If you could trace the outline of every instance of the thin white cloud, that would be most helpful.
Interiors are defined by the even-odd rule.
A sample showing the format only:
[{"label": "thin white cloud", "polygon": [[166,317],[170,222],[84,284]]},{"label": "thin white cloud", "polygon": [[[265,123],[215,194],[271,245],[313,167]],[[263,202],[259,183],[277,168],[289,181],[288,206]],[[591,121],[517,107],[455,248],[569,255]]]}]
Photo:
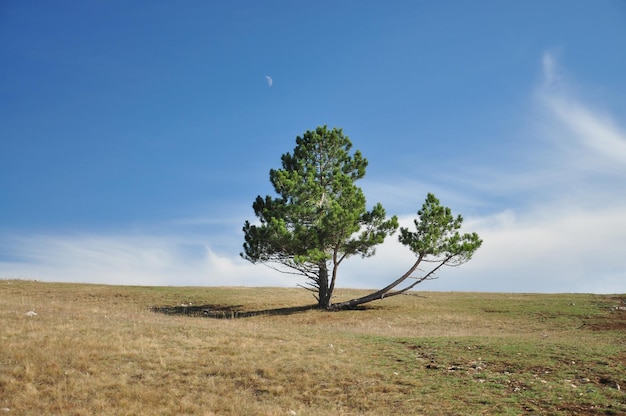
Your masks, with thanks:
[{"label": "thin white cloud", "polygon": [[549,141],[568,159],[561,159],[561,164],[571,170],[605,172],[626,171],[626,131],[607,111],[582,100],[569,87],[562,85],[555,85],[556,80],[560,78],[557,62],[552,54],[546,53],[543,59],[543,74],[544,82],[537,92],[539,110],[544,116],[543,134],[547,136]]},{"label": "thin white cloud", "polygon": [[626,120],[614,116],[625,112],[619,111],[609,112],[605,106],[595,105],[580,98],[581,93],[573,89],[571,76],[568,83],[563,82],[557,60],[552,53],[546,53],[542,60],[542,79],[531,95],[531,107],[526,115],[520,115],[520,127],[515,131],[501,133],[514,138],[516,149],[510,148],[511,154],[504,154],[478,166],[464,165],[445,183],[452,190],[472,197],[455,197],[455,201],[467,201],[494,198],[513,198],[524,204],[529,205],[539,199],[552,201],[568,198],[570,204],[575,196],[582,199],[577,203],[585,203],[584,199],[595,197],[625,200],[619,195],[610,195],[620,188],[626,176]]},{"label": "thin white cloud", "polygon": [[543,68],[543,84],[544,88],[548,88],[556,84],[557,80],[558,80],[556,72],[556,61],[554,56],[550,53],[545,53],[542,60]]},{"label": "thin white cloud", "polygon": [[243,223],[243,220],[236,219],[231,217],[230,218],[207,216],[197,216],[195,217],[181,218],[170,221],[173,226],[237,226]]},{"label": "thin white cloud", "polygon": [[385,181],[367,178],[362,184],[362,188],[367,198],[368,204],[372,205],[377,202],[381,202],[389,215],[405,215],[409,213],[415,214],[421,207],[428,193],[433,193],[439,198],[446,201],[448,205],[456,207],[481,206],[485,203],[477,196],[462,190],[462,186],[450,186],[455,182],[453,178],[444,178],[440,181],[446,184],[416,180],[412,178],[403,177]]},{"label": "thin white cloud", "polygon": [[619,292],[625,290],[624,281],[618,284],[614,278],[619,271],[626,278],[626,272],[618,263],[621,256],[622,247],[626,246],[626,235],[622,232],[626,227],[626,219],[621,208],[603,206],[596,210],[570,209],[560,206],[544,206],[518,216],[510,212],[469,221],[467,227],[477,231],[484,239],[484,246],[473,261],[467,264],[464,273],[469,281],[476,279],[483,286],[491,286],[495,290],[566,292]]},{"label": "thin white cloud", "polygon": [[209,245],[195,238],[162,236],[96,235],[35,235],[3,239],[3,252],[8,253],[14,259],[0,261],[0,278],[16,277],[49,281],[61,281],[116,284],[145,285],[262,286],[276,286],[295,285],[292,279],[262,267],[255,266],[233,255],[223,255],[212,250]]},{"label": "thin white cloud", "polygon": [[583,151],[592,152],[594,157],[601,158],[603,163],[597,165],[601,168],[606,168],[614,163],[618,164],[622,169],[626,169],[626,133],[619,128],[610,118],[594,112],[582,104],[557,95],[542,94],[542,96],[546,104],[556,117],[580,142]]}]

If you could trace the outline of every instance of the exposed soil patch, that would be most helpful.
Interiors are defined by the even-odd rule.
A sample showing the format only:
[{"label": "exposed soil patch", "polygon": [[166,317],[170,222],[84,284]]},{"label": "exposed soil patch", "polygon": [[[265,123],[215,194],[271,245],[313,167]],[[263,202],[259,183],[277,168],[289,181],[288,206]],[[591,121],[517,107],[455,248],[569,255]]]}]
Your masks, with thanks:
[{"label": "exposed soil patch", "polygon": [[583,325],[583,328],[595,331],[622,331],[626,330],[626,298],[622,297],[614,297],[610,299],[614,301],[614,303],[608,306],[609,312],[601,316],[590,317]]},{"label": "exposed soil patch", "polygon": [[607,407],[598,406],[590,404],[566,404],[558,406],[558,411],[562,412],[566,412],[571,415],[597,415],[601,414],[608,415],[617,415],[621,414],[621,409],[613,409],[611,405]]},{"label": "exposed soil patch", "polygon": [[588,329],[595,331],[626,331],[626,313],[621,313],[619,314],[612,314],[611,316],[594,318],[584,324],[583,323],[583,328]]}]

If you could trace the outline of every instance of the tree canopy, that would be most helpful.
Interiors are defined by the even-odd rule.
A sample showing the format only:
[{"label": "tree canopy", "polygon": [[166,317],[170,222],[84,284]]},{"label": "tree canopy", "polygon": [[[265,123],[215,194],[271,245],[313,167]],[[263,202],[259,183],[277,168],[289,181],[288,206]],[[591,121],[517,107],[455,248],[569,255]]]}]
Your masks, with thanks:
[{"label": "tree canopy", "polygon": [[[375,254],[375,248],[400,227],[396,215],[389,218],[379,202],[368,211],[363,191],[354,183],[364,177],[368,162],[358,150],[352,152],[352,143],[342,130],[323,126],[297,137],[294,152],[281,155],[282,169],[270,169],[270,179],[277,196],[257,197],[252,207],[259,222],[253,224],[246,220],[243,228],[245,239],[241,256],[254,263],[263,263],[282,271],[306,276],[307,288],[315,292],[319,307],[325,309],[354,307],[361,304],[406,292],[422,281],[436,277],[436,272],[443,266],[458,266],[468,261],[483,242],[476,233],[459,234],[463,220],[461,216],[454,217],[449,208],[442,206],[433,194],[429,194],[414,223],[416,231],[400,228],[399,241],[416,255],[416,261],[407,272],[382,289],[363,297],[335,304],[331,301],[341,263],[350,256],[370,257]],[[419,276],[412,275],[423,261],[433,263],[432,269]],[[397,290],[406,279],[415,279],[412,283]]]},{"label": "tree canopy", "polygon": [[340,129],[323,126],[297,137],[294,152],[282,154],[282,168],[270,170],[270,181],[278,196],[257,197],[252,207],[260,223],[253,224],[246,220],[243,228],[245,239],[243,257],[253,262],[278,264],[306,277],[309,288],[316,291],[319,307],[330,308],[332,294],[336,283],[338,267],[347,258],[354,255],[369,257],[375,253],[375,247],[398,228],[396,216],[387,219],[385,211],[380,203],[375,204],[371,210],[367,210],[365,196],[355,182],[364,177],[368,162],[358,150],[353,152],[351,140]]}]

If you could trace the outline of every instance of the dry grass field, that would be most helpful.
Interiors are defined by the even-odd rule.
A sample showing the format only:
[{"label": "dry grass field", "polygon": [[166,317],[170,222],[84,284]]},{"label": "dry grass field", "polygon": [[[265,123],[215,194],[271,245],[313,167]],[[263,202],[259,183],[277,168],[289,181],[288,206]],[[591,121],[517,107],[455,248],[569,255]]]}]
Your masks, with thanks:
[{"label": "dry grass field", "polygon": [[[275,314],[267,310],[312,304],[311,293],[299,289],[249,288],[173,288],[62,284],[0,279],[0,414],[17,415],[412,415],[626,414],[626,296],[462,293],[415,293],[374,303],[361,310],[336,312],[286,310]],[[220,318],[152,312],[152,307],[190,304],[221,312]],[[337,292],[338,298],[349,298],[363,292],[346,290]]]}]

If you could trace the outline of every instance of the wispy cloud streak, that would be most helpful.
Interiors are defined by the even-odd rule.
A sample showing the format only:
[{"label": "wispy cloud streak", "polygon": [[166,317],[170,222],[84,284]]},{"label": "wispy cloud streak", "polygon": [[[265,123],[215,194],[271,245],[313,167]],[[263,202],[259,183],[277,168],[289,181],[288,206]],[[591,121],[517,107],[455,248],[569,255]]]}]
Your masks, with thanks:
[{"label": "wispy cloud streak", "polygon": [[579,140],[582,150],[592,152],[593,156],[600,158],[605,163],[597,164],[600,169],[608,164],[617,163],[622,169],[626,169],[626,134],[608,117],[595,113],[582,104],[558,95],[543,94],[542,98],[555,117]]}]

